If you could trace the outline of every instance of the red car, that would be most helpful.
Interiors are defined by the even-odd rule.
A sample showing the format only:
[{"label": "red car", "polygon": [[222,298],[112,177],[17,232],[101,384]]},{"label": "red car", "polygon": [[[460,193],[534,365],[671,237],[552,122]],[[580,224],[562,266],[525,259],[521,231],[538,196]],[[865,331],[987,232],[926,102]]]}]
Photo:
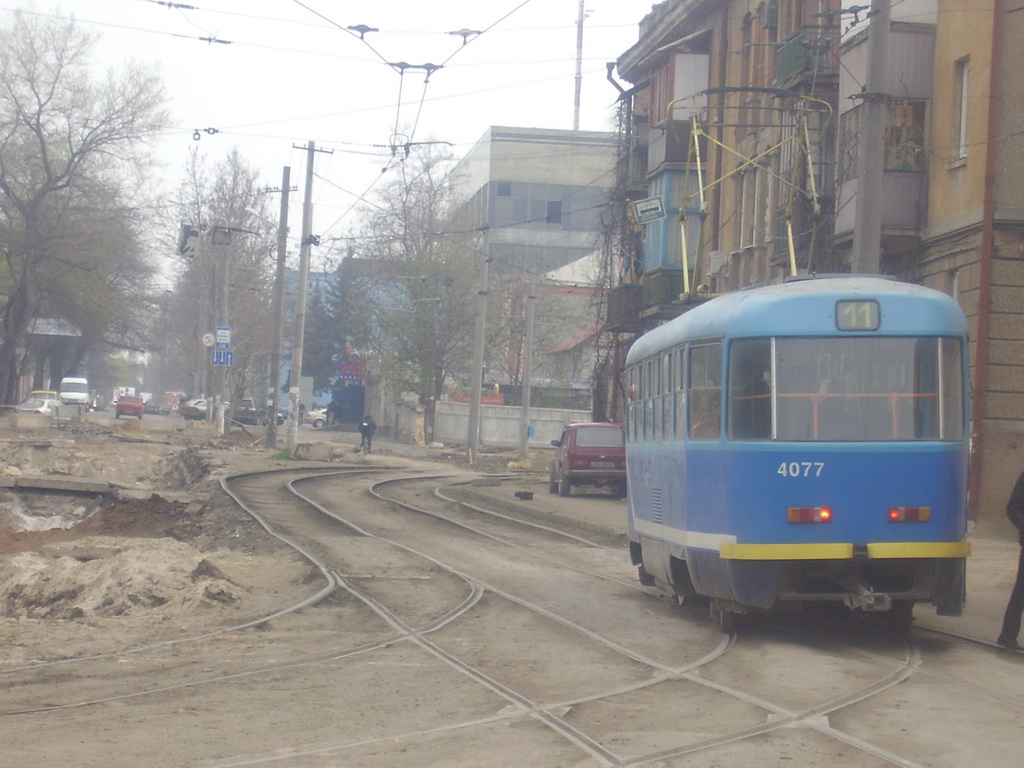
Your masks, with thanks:
[{"label": "red car", "polygon": [[549,464],[549,491],[564,496],[569,496],[572,485],[591,485],[611,488],[615,496],[621,498],[626,496],[625,433],[622,424],[602,423],[575,423],[565,427],[560,439],[551,442],[556,451]]},{"label": "red car", "polygon": [[144,405],[143,400],[139,397],[126,395],[118,398],[115,407],[115,418],[119,418],[123,415],[128,416],[134,416],[141,420],[143,416]]}]

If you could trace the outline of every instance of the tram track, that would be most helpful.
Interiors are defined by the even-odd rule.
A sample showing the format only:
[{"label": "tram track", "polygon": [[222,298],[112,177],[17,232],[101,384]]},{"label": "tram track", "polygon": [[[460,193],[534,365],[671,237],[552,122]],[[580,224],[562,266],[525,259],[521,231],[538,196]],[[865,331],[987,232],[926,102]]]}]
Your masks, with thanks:
[{"label": "tram track", "polygon": [[[655,661],[608,640],[578,624],[552,614],[541,606],[517,598],[491,584],[483,584],[484,588],[531,610],[558,621],[572,630],[604,643],[608,647],[657,670],[659,679],[684,678],[762,707],[774,716],[776,721],[726,734],[682,749],[668,750],[628,760],[617,758],[610,765],[643,765],[653,761],[705,750],[743,738],[758,736],[799,723],[805,723],[838,740],[897,765],[912,765],[909,761],[866,741],[828,726],[813,722],[835,711],[868,698],[902,683],[921,663],[920,652],[914,647],[909,647],[908,662],[881,680],[847,693],[823,704],[801,711],[792,711],[732,687],[712,684],[700,676],[700,669],[721,657],[733,644],[735,637],[730,636],[707,656],[687,668],[667,669]],[[427,515],[510,546],[522,548],[517,544],[446,515],[381,494],[380,488],[400,481],[393,481],[377,484],[373,491],[376,495],[418,513]],[[472,508],[474,512],[512,522],[592,546],[600,545],[580,537],[490,511],[475,505],[464,505]],[[448,502],[457,500],[442,492],[440,486],[433,491],[434,496]],[[572,568],[603,579],[608,576],[583,569]],[[583,701],[560,702],[558,707],[571,707]],[[611,692],[602,692],[588,700],[592,701],[608,696]],[[630,686],[631,691],[640,690],[644,685]],[[467,674],[477,677],[470,669],[463,667]],[[540,708],[540,703],[534,702],[531,707]]]},{"label": "tram track", "polygon": [[[798,703],[764,693],[772,683],[749,686],[731,666],[737,652],[749,653],[746,638],[720,634],[707,622],[688,622],[676,609],[625,578],[622,548],[456,499],[451,487],[467,479],[393,470],[290,472],[239,476],[225,480],[225,489],[268,531],[306,558],[321,580],[303,600],[235,627],[123,651],[103,658],[156,656],[144,679],[113,680],[111,695],[58,702],[6,711],[3,716],[59,715],[59,710],[102,711],[119,702],[166,702],[185,695],[219,698],[239,689],[252,692],[254,707],[273,705],[277,698],[263,694],[269,681],[297,692],[296,707],[309,706],[328,679],[352,687],[352,697],[331,687],[332,709],[352,714],[361,701],[356,680],[373,687],[384,711],[404,714],[335,735],[308,728],[262,744],[237,737],[202,758],[204,768],[265,764],[303,766],[328,756],[352,759],[400,744],[413,751],[492,735],[499,750],[503,727],[533,723],[515,742],[517,761],[558,766],[567,754],[607,767],[662,764],[724,749],[757,750],[762,740],[813,732],[860,755],[832,765],[863,765],[864,756],[890,765],[925,765],[865,735],[835,727],[829,717],[888,695],[923,669],[925,658],[917,644],[907,643],[897,659],[891,647],[798,648],[820,666],[849,667],[827,691]],[[237,669],[210,670],[233,663],[212,651],[225,636],[250,637],[270,633],[273,642],[246,657]],[[401,699],[439,685],[446,694],[431,705],[445,711],[427,715]],[[677,719],[689,703],[706,701],[720,716],[700,715],[701,728]],[[60,660],[85,675],[101,657]],[[17,676],[44,673],[45,669],[8,670],[4,678],[22,687],[30,684]],[[654,726],[675,721],[673,744]],[[188,678],[160,684],[158,667],[168,662],[164,674]],[[200,658],[197,665],[181,664],[181,648]],[[378,690],[374,669],[396,688]],[[423,764],[446,764],[428,749]],[[380,765],[401,764],[381,757]]]}]

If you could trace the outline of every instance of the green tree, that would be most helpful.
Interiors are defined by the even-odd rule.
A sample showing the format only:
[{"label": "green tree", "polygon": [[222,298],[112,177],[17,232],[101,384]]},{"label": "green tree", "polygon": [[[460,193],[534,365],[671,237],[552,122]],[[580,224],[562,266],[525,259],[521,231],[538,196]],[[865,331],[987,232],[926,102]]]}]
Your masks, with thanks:
[{"label": "green tree", "polygon": [[344,351],[344,331],[331,298],[337,273],[330,273],[313,284],[307,300],[307,319],[304,337],[303,374],[314,378],[313,390],[322,391],[331,389],[335,386],[339,360]]},{"label": "green tree", "polygon": [[18,393],[19,349],[27,346],[34,322],[43,317],[64,320],[82,332],[76,343],[52,358],[51,375],[55,378],[79,365],[98,341],[131,348],[138,340],[139,316],[151,304],[145,296],[151,266],[145,262],[137,203],[140,197],[140,172],[150,155],[145,139],[161,131],[167,123],[162,84],[156,73],[133,65],[98,82],[89,77],[90,55],[96,39],[80,31],[73,21],[15,14],[11,23],[0,31],[0,318],[3,324],[0,339],[0,394],[8,403]]}]

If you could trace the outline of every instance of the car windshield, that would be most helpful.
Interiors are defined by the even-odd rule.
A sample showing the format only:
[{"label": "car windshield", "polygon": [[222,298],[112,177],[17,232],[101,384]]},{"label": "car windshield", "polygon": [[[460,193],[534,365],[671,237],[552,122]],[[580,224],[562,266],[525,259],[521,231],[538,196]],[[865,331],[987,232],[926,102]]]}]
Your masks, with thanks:
[{"label": "car windshield", "polygon": [[577,446],[590,447],[620,447],[624,445],[624,430],[611,428],[584,428],[577,431],[576,440]]}]

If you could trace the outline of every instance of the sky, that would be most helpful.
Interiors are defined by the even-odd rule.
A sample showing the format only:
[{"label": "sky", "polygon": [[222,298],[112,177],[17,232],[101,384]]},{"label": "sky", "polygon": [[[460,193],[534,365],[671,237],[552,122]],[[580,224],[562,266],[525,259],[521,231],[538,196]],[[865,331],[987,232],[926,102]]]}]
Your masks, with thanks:
[{"label": "sky", "polygon": [[[381,171],[402,157],[407,143],[415,153],[419,142],[445,142],[456,157],[463,156],[491,125],[573,129],[579,0],[378,0],[361,4],[347,0],[194,0],[180,3],[161,0],[56,0],[55,4],[0,0],[0,12],[9,17],[17,9],[48,15],[70,16],[101,37],[96,52],[97,73],[129,61],[158,65],[166,85],[173,128],[159,139],[160,179],[169,190],[176,189],[188,151],[196,145],[215,163],[236,148],[269,187],[280,187],[283,166],[291,166],[291,220],[293,232],[300,224],[308,141],[320,149],[314,161],[313,232],[322,238],[343,237],[356,224],[359,203],[389,174]],[[638,41],[638,23],[651,9],[651,0],[587,0],[583,37],[580,129],[613,130],[616,89],[608,82],[606,66]]]}]

